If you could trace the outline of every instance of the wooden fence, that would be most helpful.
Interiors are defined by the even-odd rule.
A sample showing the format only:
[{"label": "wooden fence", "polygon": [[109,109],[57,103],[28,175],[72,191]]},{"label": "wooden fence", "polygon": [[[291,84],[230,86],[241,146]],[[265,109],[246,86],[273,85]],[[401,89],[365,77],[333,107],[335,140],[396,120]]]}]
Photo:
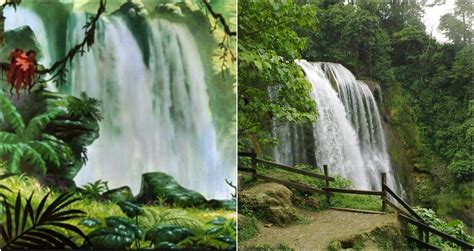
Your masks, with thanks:
[{"label": "wooden fence", "polygon": [[[329,169],[327,165],[323,166],[324,175],[284,165],[261,159],[254,153],[250,152],[239,152],[237,156],[251,158],[251,167],[238,167],[238,171],[251,172],[253,179],[260,179],[277,183],[303,191],[311,193],[316,193],[325,194],[329,205],[331,205],[331,197],[334,193],[338,193],[380,196],[382,201],[381,212],[356,209],[342,208],[338,208],[330,207],[333,209],[365,213],[383,213],[387,211],[387,205],[394,209],[398,214],[401,221],[417,226],[417,238],[404,234],[408,241],[423,249],[430,249],[439,250],[441,249],[429,243],[430,234],[438,236],[444,240],[449,241],[457,245],[463,249],[469,250],[473,250],[474,246],[431,227],[401,198],[391,189],[386,185],[386,174],[381,172],[381,191],[358,190],[352,189],[332,188],[330,183],[335,181],[334,177],[329,176]],[[301,184],[263,175],[258,173],[257,168],[258,163],[275,168],[281,169],[287,171],[326,181],[324,188],[315,188],[305,184]],[[391,197],[394,201],[388,199]],[[394,202],[395,200],[399,205]]]}]

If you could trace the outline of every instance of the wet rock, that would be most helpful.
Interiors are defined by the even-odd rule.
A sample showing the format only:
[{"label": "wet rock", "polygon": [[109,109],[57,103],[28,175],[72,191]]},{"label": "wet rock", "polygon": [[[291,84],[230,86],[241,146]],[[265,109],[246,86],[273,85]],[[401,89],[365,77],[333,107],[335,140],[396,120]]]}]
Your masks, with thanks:
[{"label": "wet rock", "polygon": [[262,220],[283,226],[297,219],[294,209],[291,202],[292,192],[285,186],[275,183],[264,183],[255,186],[248,190],[242,192],[240,196],[241,203],[261,213],[262,217]]},{"label": "wet rock", "polygon": [[101,195],[101,199],[106,200],[113,201],[111,202],[129,201],[133,200],[133,194],[130,187],[126,186],[123,186],[118,188],[109,190]]},{"label": "wet rock", "polygon": [[170,175],[160,172],[152,172],[150,173],[146,173],[142,175],[141,188],[139,193],[136,198],[137,201],[141,203],[156,203],[158,202],[171,205],[171,204],[183,207],[197,207],[205,205],[207,201],[204,196],[197,192],[183,187]]}]

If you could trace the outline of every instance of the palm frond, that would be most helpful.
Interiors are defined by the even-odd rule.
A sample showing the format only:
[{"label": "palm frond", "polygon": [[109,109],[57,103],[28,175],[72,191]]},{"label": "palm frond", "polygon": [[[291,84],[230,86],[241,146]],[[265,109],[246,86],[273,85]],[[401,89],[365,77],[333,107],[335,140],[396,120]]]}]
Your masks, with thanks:
[{"label": "palm frond", "polygon": [[2,94],[1,96],[0,94],[0,111],[5,119],[6,119],[7,123],[10,124],[18,135],[23,135],[25,128],[25,124],[21,115],[17,110],[16,108],[7,97]]},{"label": "palm frond", "polygon": [[19,136],[13,133],[2,131],[0,131],[0,142],[10,144],[14,144],[19,142],[20,140]]},{"label": "palm frond", "polygon": [[6,225],[0,224],[2,237],[5,244],[4,249],[44,248],[78,248],[78,245],[71,240],[71,238],[63,234],[64,231],[71,231],[82,237],[87,242],[89,242],[88,238],[80,229],[66,221],[82,217],[86,214],[82,210],[66,209],[66,207],[76,202],[79,198],[72,198],[73,193],[66,193],[62,194],[49,204],[46,203],[50,193],[46,194],[35,209],[32,204],[33,192],[29,197],[23,207],[23,199],[19,191],[13,206],[5,202]]},{"label": "palm frond", "polygon": [[63,114],[67,114],[65,110],[61,108],[54,108],[52,109],[48,109],[46,112],[36,116],[30,120],[26,128],[25,133],[27,137],[27,138],[32,139],[36,136],[39,136],[44,128],[53,120],[58,116]]}]

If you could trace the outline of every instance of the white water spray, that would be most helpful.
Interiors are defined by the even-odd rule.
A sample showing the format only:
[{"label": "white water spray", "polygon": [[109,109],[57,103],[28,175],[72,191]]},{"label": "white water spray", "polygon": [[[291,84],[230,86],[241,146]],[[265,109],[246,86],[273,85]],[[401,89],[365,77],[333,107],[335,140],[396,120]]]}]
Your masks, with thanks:
[{"label": "white water spray", "polygon": [[[387,153],[380,115],[374,97],[365,83],[356,80],[352,73],[341,65],[332,63],[313,63],[302,60],[297,62],[306,74],[306,77],[313,87],[311,95],[318,105],[318,119],[312,126],[313,130],[314,144],[316,162],[320,165],[329,164],[330,171],[341,175],[351,180],[355,188],[374,190],[380,190],[380,172],[386,172],[389,186],[399,190],[393,171],[390,164],[390,159]],[[289,149],[278,148],[275,150],[281,154],[275,154],[276,160],[292,166],[303,159],[291,153],[296,149],[290,145]],[[281,126],[275,134],[282,135],[286,138],[295,133],[295,129],[290,126]],[[331,79],[335,82],[336,87],[332,86]],[[301,138],[300,134],[290,138]],[[300,145],[298,151],[302,150]],[[281,140],[282,144],[286,142]]]}]

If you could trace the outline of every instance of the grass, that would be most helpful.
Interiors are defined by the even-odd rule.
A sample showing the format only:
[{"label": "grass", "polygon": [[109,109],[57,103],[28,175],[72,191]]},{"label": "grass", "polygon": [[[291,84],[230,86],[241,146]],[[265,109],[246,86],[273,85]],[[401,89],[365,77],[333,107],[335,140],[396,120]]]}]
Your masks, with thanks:
[{"label": "grass", "polygon": [[[236,215],[233,211],[190,208],[184,208],[160,206],[148,206],[143,206],[144,211],[144,215],[139,216],[139,225],[145,232],[156,224],[169,224],[189,227],[192,229],[211,227],[206,223],[218,216],[222,216],[228,219],[235,219]],[[47,193],[51,191],[48,202],[53,201],[59,194],[59,193],[43,186],[35,179],[24,175],[16,175],[3,180],[1,183],[9,188],[14,192],[4,192],[8,200],[11,204],[19,191],[25,199],[34,192],[32,203],[34,208],[38,205],[40,201]],[[105,218],[112,216],[127,217],[121,210],[119,206],[114,203],[98,201],[85,198],[68,207],[71,209],[77,209],[86,212],[85,218],[95,218],[105,226]],[[79,227],[86,234],[92,232],[95,228],[90,228],[80,223],[81,218],[76,220],[70,220],[69,222]],[[71,232],[64,232],[67,236],[72,237],[77,244],[82,244],[79,237]],[[0,221],[5,222],[5,214],[0,214]],[[149,245],[149,242],[142,241],[141,246],[143,247]]]}]

